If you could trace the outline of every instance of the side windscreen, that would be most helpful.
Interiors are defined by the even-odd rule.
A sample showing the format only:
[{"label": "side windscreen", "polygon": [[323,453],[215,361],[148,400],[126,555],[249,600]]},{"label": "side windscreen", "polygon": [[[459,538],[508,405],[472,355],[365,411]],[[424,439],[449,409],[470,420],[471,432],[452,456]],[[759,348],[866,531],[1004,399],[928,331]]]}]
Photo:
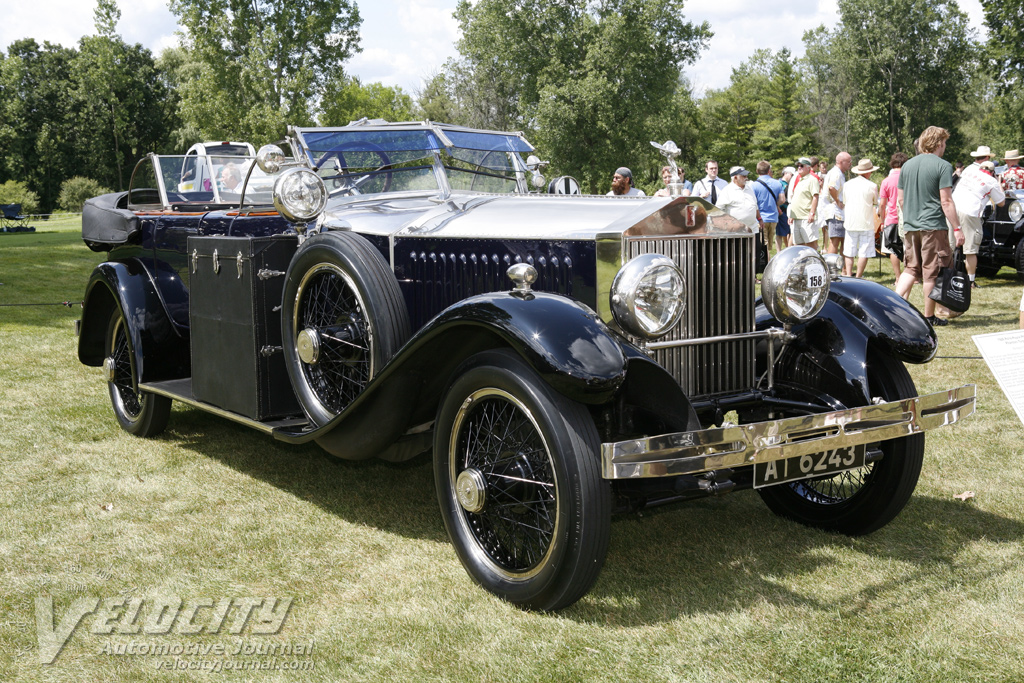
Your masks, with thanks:
[{"label": "side windscreen", "polygon": [[138,163],[132,176],[129,193],[129,209],[136,210],[151,210],[163,208],[157,177],[152,157],[143,160]]}]

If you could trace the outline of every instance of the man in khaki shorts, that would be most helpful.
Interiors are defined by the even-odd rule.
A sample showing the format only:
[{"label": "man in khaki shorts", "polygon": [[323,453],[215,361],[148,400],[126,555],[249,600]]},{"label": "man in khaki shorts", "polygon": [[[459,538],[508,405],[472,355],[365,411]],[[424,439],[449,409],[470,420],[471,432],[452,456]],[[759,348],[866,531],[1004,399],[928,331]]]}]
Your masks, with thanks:
[{"label": "man in khaki shorts", "polygon": [[790,187],[788,215],[791,223],[791,235],[792,243],[796,245],[804,245],[817,249],[818,245],[817,234],[817,228],[814,222],[820,191],[820,186],[817,180],[811,173],[811,160],[805,157],[801,157],[796,164],[796,174]]},{"label": "man in khaki shorts", "polygon": [[979,164],[979,171],[969,174],[965,173],[953,192],[952,197],[964,237],[963,247],[968,275],[974,289],[980,287],[975,281],[977,262],[977,256],[982,240],[982,214],[990,201],[997,206],[1002,206],[1006,198],[998,179],[994,175],[995,167],[991,161],[984,161]]},{"label": "man in khaki shorts", "polygon": [[929,126],[918,139],[920,153],[903,165],[898,181],[898,201],[903,211],[905,232],[904,243],[906,266],[897,283],[896,293],[907,300],[915,282],[921,280],[924,293],[924,315],[933,326],[945,326],[948,322],[935,316],[936,302],[928,296],[933,289],[940,270],[951,262],[951,248],[946,226],[946,220],[954,227],[956,246],[963,245],[964,239],[952,198],[952,166],[941,158],[945,151],[949,133],[944,128]]}]

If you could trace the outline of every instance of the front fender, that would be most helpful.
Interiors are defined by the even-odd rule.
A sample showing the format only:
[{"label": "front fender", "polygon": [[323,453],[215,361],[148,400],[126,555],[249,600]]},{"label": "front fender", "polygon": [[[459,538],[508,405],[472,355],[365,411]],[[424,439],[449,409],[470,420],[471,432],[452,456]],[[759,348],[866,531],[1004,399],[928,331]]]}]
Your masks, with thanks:
[{"label": "front fender", "polygon": [[100,263],[94,270],[86,286],[78,348],[78,356],[83,365],[100,366],[107,354],[105,339],[111,314],[117,309],[121,310],[132,345],[139,381],[157,381],[187,376],[189,365],[188,343],[179,334],[166,313],[149,272],[138,260]]},{"label": "front fender", "polygon": [[348,458],[369,457],[389,446],[412,426],[433,421],[436,407],[453,373],[464,360],[481,351],[496,348],[512,348],[555,390],[584,404],[605,404],[626,380],[627,360],[622,347],[604,323],[593,313],[564,296],[539,292],[522,295],[500,292],[470,297],[447,308],[416,333],[346,410],[316,431],[299,433],[275,432],[277,438],[288,441],[315,440],[328,451]]},{"label": "front fender", "polygon": [[893,356],[904,362],[919,364],[930,361],[936,354],[938,347],[937,335],[921,313],[912,305],[897,295],[893,290],[874,282],[857,278],[843,278],[831,283],[829,299],[847,312],[866,330],[865,334],[880,344]]},{"label": "front fender", "polygon": [[[869,346],[879,346],[880,350],[904,362],[923,363],[931,360],[937,350],[937,336],[925,319],[914,307],[887,288],[874,282],[851,278],[832,281],[828,299],[819,314],[813,320],[791,327],[795,338],[780,353],[775,366],[776,377],[809,386],[828,387],[830,393],[851,405],[870,403],[871,397],[867,379],[866,363]],[[770,316],[760,301],[756,311],[757,328],[783,327],[781,323]]]}]

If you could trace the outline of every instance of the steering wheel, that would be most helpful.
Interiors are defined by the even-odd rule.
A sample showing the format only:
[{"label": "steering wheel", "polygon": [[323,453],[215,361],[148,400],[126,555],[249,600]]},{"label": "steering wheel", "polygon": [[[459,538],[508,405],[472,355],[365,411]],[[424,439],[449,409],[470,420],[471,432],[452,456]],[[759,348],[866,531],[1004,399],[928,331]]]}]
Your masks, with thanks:
[{"label": "steering wheel", "polygon": [[373,143],[351,142],[343,144],[323,156],[318,165],[321,169],[331,157],[336,157],[343,174],[347,166],[344,155],[344,151],[352,151],[357,149],[361,153],[371,153],[377,155],[382,163],[374,171],[353,180],[336,176],[332,177],[328,176],[325,180],[332,180],[337,191],[347,191],[358,194],[360,186],[368,180],[378,176],[379,172],[386,171],[384,178],[384,187],[379,192],[388,192],[393,184],[392,163],[386,152],[380,147]]},{"label": "steering wheel", "polygon": [[[486,171],[489,170],[487,163],[491,155],[498,153],[501,154],[506,154],[506,152],[498,150],[490,150],[483,157],[476,165]],[[472,192],[475,188],[476,182],[482,178],[488,178],[480,173],[474,173],[474,176],[469,188]]]}]

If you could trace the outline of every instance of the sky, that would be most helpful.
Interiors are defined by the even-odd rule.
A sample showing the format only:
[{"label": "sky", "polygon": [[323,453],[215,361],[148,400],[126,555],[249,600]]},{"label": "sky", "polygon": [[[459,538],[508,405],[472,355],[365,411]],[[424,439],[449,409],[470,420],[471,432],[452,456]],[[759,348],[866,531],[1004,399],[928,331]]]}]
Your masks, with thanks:
[{"label": "sky", "polygon": [[[414,96],[424,83],[450,57],[456,56],[457,24],[452,16],[457,0],[356,0],[363,20],[360,31],[362,51],[345,64],[346,71],[366,83],[378,81],[388,86],[399,86]],[[732,69],[747,59],[758,48],[777,50],[787,46],[796,57],[803,54],[802,33],[823,24],[831,28],[837,20],[837,0],[792,0],[783,4],[751,0],[686,0],[683,11],[686,18],[696,23],[708,21],[715,36],[699,61],[684,70],[697,94],[727,86]],[[0,26],[0,51],[15,40],[28,37],[69,46],[76,45],[80,37],[93,33],[93,0],[7,0]],[[158,55],[164,48],[176,45],[177,20],[167,8],[167,0],[120,0],[121,19],[117,30],[128,43],[141,43]],[[979,0],[958,0],[972,25],[981,32],[983,16]]]}]

